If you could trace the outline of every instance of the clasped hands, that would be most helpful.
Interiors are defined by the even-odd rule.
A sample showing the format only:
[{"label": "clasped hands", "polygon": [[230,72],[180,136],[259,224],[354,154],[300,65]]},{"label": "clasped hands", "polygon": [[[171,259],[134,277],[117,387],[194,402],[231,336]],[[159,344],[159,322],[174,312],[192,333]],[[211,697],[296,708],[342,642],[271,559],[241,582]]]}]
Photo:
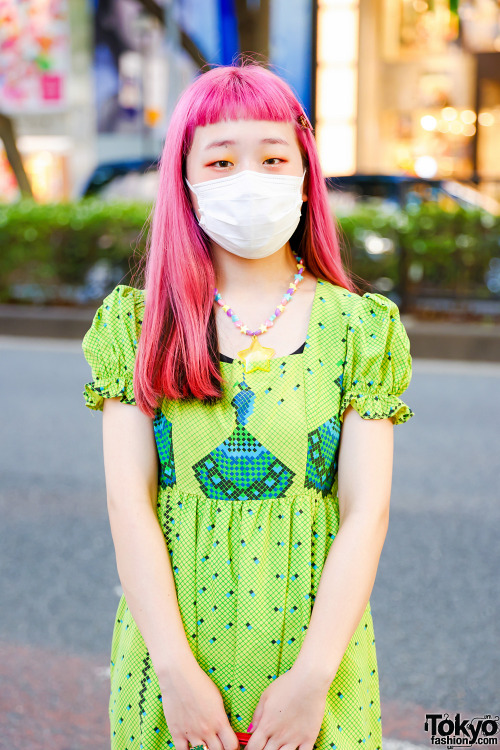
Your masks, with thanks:
[{"label": "clasped hands", "polygon": [[[329,684],[309,663],[305,669],[302,663],[296,661],[290,669],[275,679],[262,693],[252,716],[251,736],[246,746],[246,750],[312,750],[320,731],[324,715]],[[188,750],[199,745],[204,745],[210,750],[239,750],[239,741],[228,719],[221,694],[213,681],[191,656],[186,660],[172,659],[169,668],[160,678],[160,685],[164,715],[176,750]]]},{"label": "clasped hands", "polygon": [[262,693],[254,712],[251,724],[251,737],[246,746],[246,750],[304,750],[312,750],[320,731],[324,716],[327,695],[329,686],[321,685],[316,679],[308,677],[293,667],[273,681]]}]

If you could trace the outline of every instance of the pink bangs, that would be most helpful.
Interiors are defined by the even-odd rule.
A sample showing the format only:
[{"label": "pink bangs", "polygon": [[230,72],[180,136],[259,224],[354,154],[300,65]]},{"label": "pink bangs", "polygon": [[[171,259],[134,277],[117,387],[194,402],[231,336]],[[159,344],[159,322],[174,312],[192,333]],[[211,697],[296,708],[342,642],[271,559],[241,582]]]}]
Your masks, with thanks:
[{"label": "pink bangs", "polygon": [[239,67],[217,67],[202,75],[196,81],[192,93],[189,111],[189,117],[185,134],[186,154],[189,150],[195,128],[223,120],[245,119],[278,121],[293,121],[301,114],[302,108],[285,82],[266,69],[254,63]]}]

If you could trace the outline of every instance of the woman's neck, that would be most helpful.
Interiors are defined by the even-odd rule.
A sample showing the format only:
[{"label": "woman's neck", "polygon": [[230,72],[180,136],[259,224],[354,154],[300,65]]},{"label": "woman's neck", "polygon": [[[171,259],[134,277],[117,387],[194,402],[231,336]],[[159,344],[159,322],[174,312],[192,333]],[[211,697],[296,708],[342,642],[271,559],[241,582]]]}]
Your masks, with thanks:
[{"label": "woman's neck", "polygon": [[249,259],[238,256],[214,244],[213,249],[214,266],[217,280],[216,285],[223,299],[238,299],[243,304],[258,295],[262,298],[272,299],[278,297],[284,293],[286,287],[297,272],[297,262],[288,241],[280,250],[264,258],[258,259]]}]

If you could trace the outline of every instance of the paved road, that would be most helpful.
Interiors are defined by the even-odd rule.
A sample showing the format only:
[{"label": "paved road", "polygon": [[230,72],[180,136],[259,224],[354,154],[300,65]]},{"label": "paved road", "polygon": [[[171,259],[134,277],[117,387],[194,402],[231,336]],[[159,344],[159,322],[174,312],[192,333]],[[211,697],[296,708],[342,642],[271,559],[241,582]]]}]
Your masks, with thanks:
[{"label": "paved road", "polygon": [[[90,372],[78,342],[0,337],[0,385],[3,403],[0,425],[0,550],[2,615],[0,629],[0,745],[15,750],[106,750],[107,742],[107,673],[111,635],[120,591],[106,509],[100,414],[86,410],[81,392]],[[425,712],[461,712],[463,718],[500,713],[500,626],[499,585],[500,365],[414,360],[414,378],[404,397],[417,416],[395,429],[395,459],[390,525],[371,599],[380,676],[384,736],[430,745],[423,729]]]}]

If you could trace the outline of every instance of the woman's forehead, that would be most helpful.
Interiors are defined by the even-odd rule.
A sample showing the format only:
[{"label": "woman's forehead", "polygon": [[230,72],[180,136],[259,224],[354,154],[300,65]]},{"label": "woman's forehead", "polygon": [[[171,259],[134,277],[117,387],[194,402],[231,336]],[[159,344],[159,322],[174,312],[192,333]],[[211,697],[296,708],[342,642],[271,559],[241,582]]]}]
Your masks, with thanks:
[{"label": "woman's forehead", "polygon": [[280,143],[284,146],[298,146],[293,123],[281,121],[239,119],[237,120],[223,120],[195,128],[193,136],[193,146],[203,149],[223,143],[230,145],[229,141],[243,141],[258,144],[262,141]]}]

